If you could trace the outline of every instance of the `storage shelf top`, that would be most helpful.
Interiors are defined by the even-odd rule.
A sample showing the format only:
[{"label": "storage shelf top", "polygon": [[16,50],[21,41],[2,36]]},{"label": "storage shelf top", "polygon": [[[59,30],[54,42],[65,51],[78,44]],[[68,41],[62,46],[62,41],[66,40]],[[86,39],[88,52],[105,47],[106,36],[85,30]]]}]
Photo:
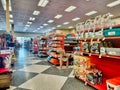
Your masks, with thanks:
[{"label": "storage shelf top", "polygon": [[[118,24],[114,26],[111,27],[114,28],[120,27],[120,24]],[[102,29],[100,28],[96,28],[95,31],[100,31]],[[110,27],[106,27],[103,29],[108,29]],[[92,29],[89,30],[91,32],[94,30]],[[85,30],[84,31],[84,32],[88,32],[88,30]],[[83,32],[83,31],[79,31],[82,32]]]}]

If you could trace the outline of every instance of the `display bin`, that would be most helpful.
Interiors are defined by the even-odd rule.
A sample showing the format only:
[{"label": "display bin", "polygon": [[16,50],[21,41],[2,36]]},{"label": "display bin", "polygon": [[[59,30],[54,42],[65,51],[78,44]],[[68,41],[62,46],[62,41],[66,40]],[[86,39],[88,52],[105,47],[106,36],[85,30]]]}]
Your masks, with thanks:
[{"label": "display bin", "polygon": [[107,90],[120,90],[120,77],[116,78],[106,80],[107,86]]}]

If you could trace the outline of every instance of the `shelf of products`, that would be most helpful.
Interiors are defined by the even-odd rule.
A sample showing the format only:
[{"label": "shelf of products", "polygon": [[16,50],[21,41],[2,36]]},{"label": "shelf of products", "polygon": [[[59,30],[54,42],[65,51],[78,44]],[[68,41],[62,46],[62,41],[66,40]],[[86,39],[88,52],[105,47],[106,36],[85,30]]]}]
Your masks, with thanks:
[{"label": "shelf of products", "polygon": [[38,44],[39,47],[38,56],[42,57],[43,56],[48,56],[47,51],[48,51],[47,46],[48,42],[47,41],[47,37],[45,37],[43,36],[39,41],[39,46]]},{"label": "shelf of products", "polygon": [[10,66],[11,68],[11,66],[14,62],[15,61],[11,60],[13,58],[14,52],[15,42],[14,44],[13,36],[7,33],[4,33],[0,35],[0,89],[5,88],[9,88],[10,86],[10,82],[12,74],[11,70]]},{"label": "shelf of products", "polygon": [[53,34],[55,35],[51,35],[50,38],[48,46],[49,47],[48,56],[49,54],[48,60],[49,62],[55,65],[60,65],[59,58],[58,59],[59,55],[57,52],[58,49],[60,48],[64,49],[64,35],[59,35]]},{"label": "shelf of products", "polygon": [[[84,22],[86,23],[81,23],[76,26],[77,30],[76,37],[79,41],[80,45],[80,50],[76,52],[79,55],[88,56],[91,62],[91,63],[95,64],[97,68],[101,71],[102,71],[103,76],[103,83],[98,85],[98,88],[96,85],[89,83],[88,84],[95,88],[99,90],[107,90],[106,80],[111,78],[119,77],[120,75],[120,73],[118,73],[120,68],[119,66],[120,62],[119,60],[120,58],[120,41],[119,43],[120,37],[120,24],[116,24],[116,25],[112,23],[111,18],[110,20],[109,15],[106,14],[105,16],[108,18],[98,17],[96,17],[95,20],[91,20]],[[82,78],[81,78],[76,75],[76,77],[80,79],[81,80],[86,82],[86,80]],[[104,79],[105,77],[106,79],[105,81]],[[80,62],[79,65],[77,66],[80,66]],[[79,71],[78,71],[79,73],[81,72]],[[104,20],[104,24],[103,22]],[[103,87],[105,88],[102,88]]]}]

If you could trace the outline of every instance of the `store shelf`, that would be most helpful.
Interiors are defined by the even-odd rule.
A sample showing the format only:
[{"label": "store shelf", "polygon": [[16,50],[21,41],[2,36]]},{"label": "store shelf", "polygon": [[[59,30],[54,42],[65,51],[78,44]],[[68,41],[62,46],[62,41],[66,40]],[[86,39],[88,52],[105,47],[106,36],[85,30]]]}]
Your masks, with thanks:
[{"label": "store shelf", "polygon": [[5,57],[11,55],[9,54],[0,54],[0,57]]},{"label": "store shelf", "polygon": [[7,68],[0,68],[0,74],[8,72],[12,72]]},{"label": "store shelf", "polygon": [[101,55],[101,57],[104,57],[116,59],[120,59],[120,56],[115,56],[105,55]]},{"label": "store shelf", "polygon": [[63,45],[66,47],[75,47],[77,45]]},{"label": "store shelf", "polygon": [[118,37],[105,37],[102,39],[107,40],[116,40],[120,39],[120,36],[116,36]]},{"label": "store shelf", "polygon": [[[120,27],[120,24],[118,24],[116,25],[111,27],[114,28]],[[100,31],[102,29],[100,28],[96,28],[95,31]],[[104,29],[108,29],[110,27],[104,27]],[[90,29],[89,32],[92,32],[93,30],[94,29]],[[88,32],[88,30],[84,30],[84,32]],[[81,34],[83,31],[80,31]]]},{"label": "store shelf", "polygon": [[[95,85],[89,82],[87,82],[87,84],[93,87],[98,90],[107,90],[106,84],[106,80],[107,79],[103,78],[103,83],[101,84],[95,84]],[[84,82],[86,82],[86,81],[76,76],[75,77],[75,78],[80,80]]]}]

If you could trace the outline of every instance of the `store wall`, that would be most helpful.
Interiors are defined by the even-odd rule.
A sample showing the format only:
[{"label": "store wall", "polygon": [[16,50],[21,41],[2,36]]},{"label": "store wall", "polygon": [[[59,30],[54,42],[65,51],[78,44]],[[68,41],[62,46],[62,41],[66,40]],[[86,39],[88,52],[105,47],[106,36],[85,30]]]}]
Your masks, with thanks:
[{"label": "store wall", "polygon": [[62,30],[56,30],[56,33],[60,33],[69,34],[75,33],[75,29],[70,30],[72,29],[64,29]]},{"label": "store wall", "polygon": [[15,37],[36,37],[41,35],[39,34],[27,33],[15,33]]},{"label": "store wall", "polygon": [[[15,37],[35,37],[40,36],[40,34],[32,33],[24,33],[16,32],[14,33]],[[0,34],[4,32],[6,31],[0,31]]]},{"label": "store wall", "polygon": [[115,22],[120,24],[120,18],[116,18],[118,19],[113,19]]}]

